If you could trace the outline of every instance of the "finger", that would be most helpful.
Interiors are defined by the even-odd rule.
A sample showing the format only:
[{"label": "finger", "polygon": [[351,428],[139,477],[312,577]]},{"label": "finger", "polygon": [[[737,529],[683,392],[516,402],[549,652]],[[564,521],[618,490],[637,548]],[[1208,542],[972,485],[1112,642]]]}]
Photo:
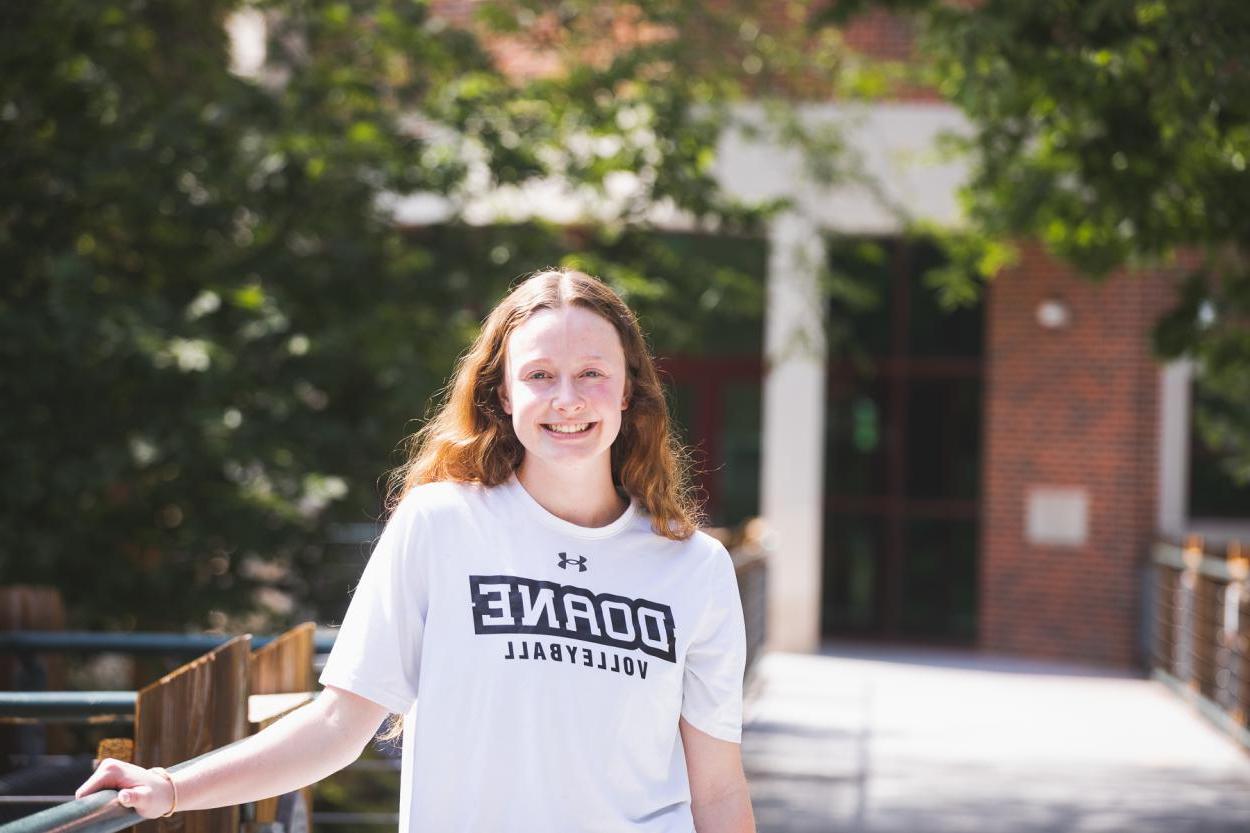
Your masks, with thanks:
[{"label": "finger", "polygon": [[128,787],[119,792],[119,801],[122,805],[133,809],[145,818],[155,818],[162,813],[154,806],[155,796],[154,790],[148,786]]},{"label": "finger", "polygon": [[144,786],[133,786],[122,789],[119,793],[119,801],[125,806],[141,806],[151,795],[151,788]]},{"label": "finger", "polygon": [[138,782],[130,770],[142,770],[138,767],[112,759],[106,759],[100,763],[96,770],[75,792],[75,797],[80,798],[108,787],[122,787],[129,786]]},{"label": "finger", "polygon": [[115,777],[112,773],[96,770],[75,792],[75,798],[81,798],[112,785],[110,780]]}]

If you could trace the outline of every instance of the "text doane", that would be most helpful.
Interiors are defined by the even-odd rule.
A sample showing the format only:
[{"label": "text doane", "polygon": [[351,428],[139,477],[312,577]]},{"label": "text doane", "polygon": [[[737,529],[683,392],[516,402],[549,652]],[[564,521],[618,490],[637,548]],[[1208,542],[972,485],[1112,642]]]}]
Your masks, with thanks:
[{"label": "text doane", "polygon": [[469,579],[475,632],[479,634],[532,634],[570,638],[620,648],[637,650],[659,659],[675,662],[675,628],[670,606],[642,599],[633,599],[609,593],[598,594],[583,588],[551,582],[504,575],[484,576],[470,575]]}]

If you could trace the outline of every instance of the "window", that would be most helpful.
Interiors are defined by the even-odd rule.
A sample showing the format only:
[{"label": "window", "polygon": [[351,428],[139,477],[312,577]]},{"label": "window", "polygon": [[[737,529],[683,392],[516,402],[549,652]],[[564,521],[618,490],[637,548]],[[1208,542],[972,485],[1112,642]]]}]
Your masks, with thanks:
[{"label": "window", "polygon": [[1197,411],[1205,406],[1215,406],[1214,399],[1202,389],[1201,381],[1195,377],[1190,383],[1191,401],[1189,438],[1188,516],[1192,519],[1210,519],[1250,521],[1250,483],[1239,485],[1224,464],[1224,454],[1207,443],[1199,429]]}]

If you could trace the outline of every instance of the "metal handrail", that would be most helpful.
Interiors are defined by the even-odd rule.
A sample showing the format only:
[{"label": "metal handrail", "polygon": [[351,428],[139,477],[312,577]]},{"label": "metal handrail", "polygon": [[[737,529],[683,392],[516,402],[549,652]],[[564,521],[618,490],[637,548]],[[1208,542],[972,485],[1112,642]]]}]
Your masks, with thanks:
[{"label": "metal handrail", "polygon": [[[1192,548],[1183,547],[1169,542],[1156,542],[1152,548],[1153,562],[1159,565],[1172,567],[1178,570],[1187,570],[1186,553],[1193,552]],[[1228,582],[1233,578],[1228,561],[1202,553],[1197,561],[1196,569],[1200,574],[1216,580]]]},{"label": "metal handrail", "polygon": [[52,691],[48,692],[0,692],[0,722],[18,720],[60,721],[89,720],[109,717],[127,721],[133,720],[137,696],[135,691]]},{"label": "metal handrail", "polygon": [[[104,789],[85,797],[52,807],[0,826],[0,833],[116,833],[144,820],[135,810],[122,806],[118,801],[118,790]],[[244,738],[167,768],[169,772],[174,773],[248,740]]]},{"label": "metal handrail", "polygon": [[[82,652],[86,653],[111,652],[169,655],[198,655],[210,651],[226,642],[232,637],[223,635],[162,633],[102,633],[82,631],[0,631],[0,653]],[[327,654],[335,643],[336,631],[319,631],[314,638],[314,652]],[[253,649],[261,648],[278,637],[270,635],[252,637]]]}]

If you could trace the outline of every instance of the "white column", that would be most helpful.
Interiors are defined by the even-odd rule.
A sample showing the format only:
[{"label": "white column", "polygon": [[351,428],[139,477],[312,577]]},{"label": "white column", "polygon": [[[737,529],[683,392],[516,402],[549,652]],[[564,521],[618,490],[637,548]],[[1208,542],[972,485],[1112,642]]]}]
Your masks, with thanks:
[{"label": "white column", "polygon": [[1188,467],[1190,424],[1190,389],[1194,366],[1190,360],[1182,359],[1166,364],[1160,371],[1159,398],[1159,415],[1157,532],[1179,540],[1185,535],[1187,527]]},{"label": "white column", "polygon": [[826,344],[823,325],[825,300],[819,283],[826,253],[818,227],[806,218],[790,212],[775,219],[770,227],[765,328],[765,366],[763,386],[763,428],[761,470],[761,508],[772,538],[774,556],[768,567],[768,647],[788,651],[814,651],[819,645],[822,554],[824,434],[826,385]]}]

